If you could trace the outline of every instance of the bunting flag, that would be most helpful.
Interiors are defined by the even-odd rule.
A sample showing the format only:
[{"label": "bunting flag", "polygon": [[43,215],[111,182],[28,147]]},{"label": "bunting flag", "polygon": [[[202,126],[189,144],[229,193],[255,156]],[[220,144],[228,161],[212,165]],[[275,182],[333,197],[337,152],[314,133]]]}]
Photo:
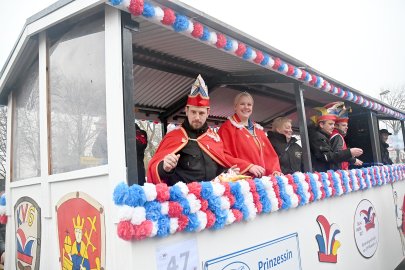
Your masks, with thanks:
[{"label": "bunting flag", "polygon": [[208,45],[236,56],[246,61],[253,63],[303,82],[305,84],[357,104],[363,107],[389,115],[401,120],[405,120],[405,114],[400,113],[352,92],[332,84],[320,76],[311,73],[302,68],[297,67],[279,58],[257,49],[234,38],[226,35],[204,25],[192,18],[190,18],[169,8],[148,1],[140,0],[107,0],[106,2],[115,7],[130,13],[134,16],[143,16],[144,18],[161,25],[171,30],[194,38]]},{"label": "bunting flag", "polygon": [[136,185],[129,186],[124,183],[117,185],[113,194],[113,199],[118,208],[118,217],[119,221],[117,231],[119,237],[126,240],[139,240],[155,236],[164,237],[181,231],[198,232],[207,229],[221,229],[228,225],[239,222],[253,220],[258,214],[275,212],[281,209],[285,210],[298,207],[327,198],[341,196],[359,190],[366,190],[405,179],[405,164],[378,166],[358,169],[331,171],[319,173],[305,173],[297,172],[291,175],[266,177],[230,182],[194,182],[187,184],[180,182],[171,187],[163,183],[157,184],[146,183],[142,186]]}]

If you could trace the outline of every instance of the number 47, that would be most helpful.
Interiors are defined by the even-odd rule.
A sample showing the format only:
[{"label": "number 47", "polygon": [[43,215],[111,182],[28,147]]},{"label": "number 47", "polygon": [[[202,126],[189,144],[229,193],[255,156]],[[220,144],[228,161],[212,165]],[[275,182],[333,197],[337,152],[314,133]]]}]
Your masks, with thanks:
[{"label": "number 47", "polygon": [[[169,264],[168,262],[167,270],[179,270],[179,267],[176,260],[176,256],[174,254],[170,259]],[[180,257],[179,260],[181,260],[184,256],[184,262],[182,270],[187,270],[188,261],[189,255],[189,251],[185,251],[187,252],[180,253]]]}]

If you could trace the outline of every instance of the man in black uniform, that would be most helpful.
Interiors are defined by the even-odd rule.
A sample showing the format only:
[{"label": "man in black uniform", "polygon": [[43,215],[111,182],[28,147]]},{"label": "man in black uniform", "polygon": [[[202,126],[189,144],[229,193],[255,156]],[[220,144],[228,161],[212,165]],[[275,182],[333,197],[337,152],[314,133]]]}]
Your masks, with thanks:
[{"label": "man in black uniform", "polygon": [[389,130],[385,129],[381,129],[379,132],[380,142],[381,155],[382,159],[382,163],[385,165],[389,165],[393,164],[393,161],[390,159],[388,150],[389,146],[387,142],[389,134],[390,135],[392,135],[393,134],[387,131]]},{"label": "man in black uniform", "polygon": [[145,182],[145,175],[144,156],[145,150],[147,147],[148,142],[147,139],[147,135],[146,131],[140,128],[138,124],[135,124],[136,138],[137,161],[138,179],[138,184],[142,186]]},{"label": "man in black uniform", "polygon": [[313,171],[324,172],[332,168],[330,164],[349,160],[350,158],[359,156],[364,152],[359,148],[354,148],[337,151],[333,151],[330,141],[330,137],[334,129],[337,112],[337,106],[335,105],[328,108],[322,107],[314,109],[319,113],[311,118],[313,123],[309,126],[308,131]]}]

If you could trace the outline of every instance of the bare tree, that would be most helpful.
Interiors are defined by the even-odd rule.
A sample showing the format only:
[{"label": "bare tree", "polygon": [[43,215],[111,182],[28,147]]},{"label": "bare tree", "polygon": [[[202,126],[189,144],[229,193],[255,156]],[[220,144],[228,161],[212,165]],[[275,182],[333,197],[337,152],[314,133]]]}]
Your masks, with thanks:
[{"label": "bare tree", "polygon": [[0,178],[1,184],[0,186],[4,187],[4,183],[6,175],[5,165],[6,159],[6,149],[7,129],[7,107],[1,105],[0,110]]}]

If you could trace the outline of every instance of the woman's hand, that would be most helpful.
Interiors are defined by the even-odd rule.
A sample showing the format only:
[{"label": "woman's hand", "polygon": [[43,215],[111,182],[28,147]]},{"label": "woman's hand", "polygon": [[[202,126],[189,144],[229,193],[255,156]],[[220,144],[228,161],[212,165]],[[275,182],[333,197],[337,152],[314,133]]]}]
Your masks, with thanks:
[{"label": "woman's hand", "polygon": [[256,177],[260,178],[264,175],[265,171],[266,170],[262,167],[258,165],[253,165],[253,166],[249,168],[249,172]]}]

